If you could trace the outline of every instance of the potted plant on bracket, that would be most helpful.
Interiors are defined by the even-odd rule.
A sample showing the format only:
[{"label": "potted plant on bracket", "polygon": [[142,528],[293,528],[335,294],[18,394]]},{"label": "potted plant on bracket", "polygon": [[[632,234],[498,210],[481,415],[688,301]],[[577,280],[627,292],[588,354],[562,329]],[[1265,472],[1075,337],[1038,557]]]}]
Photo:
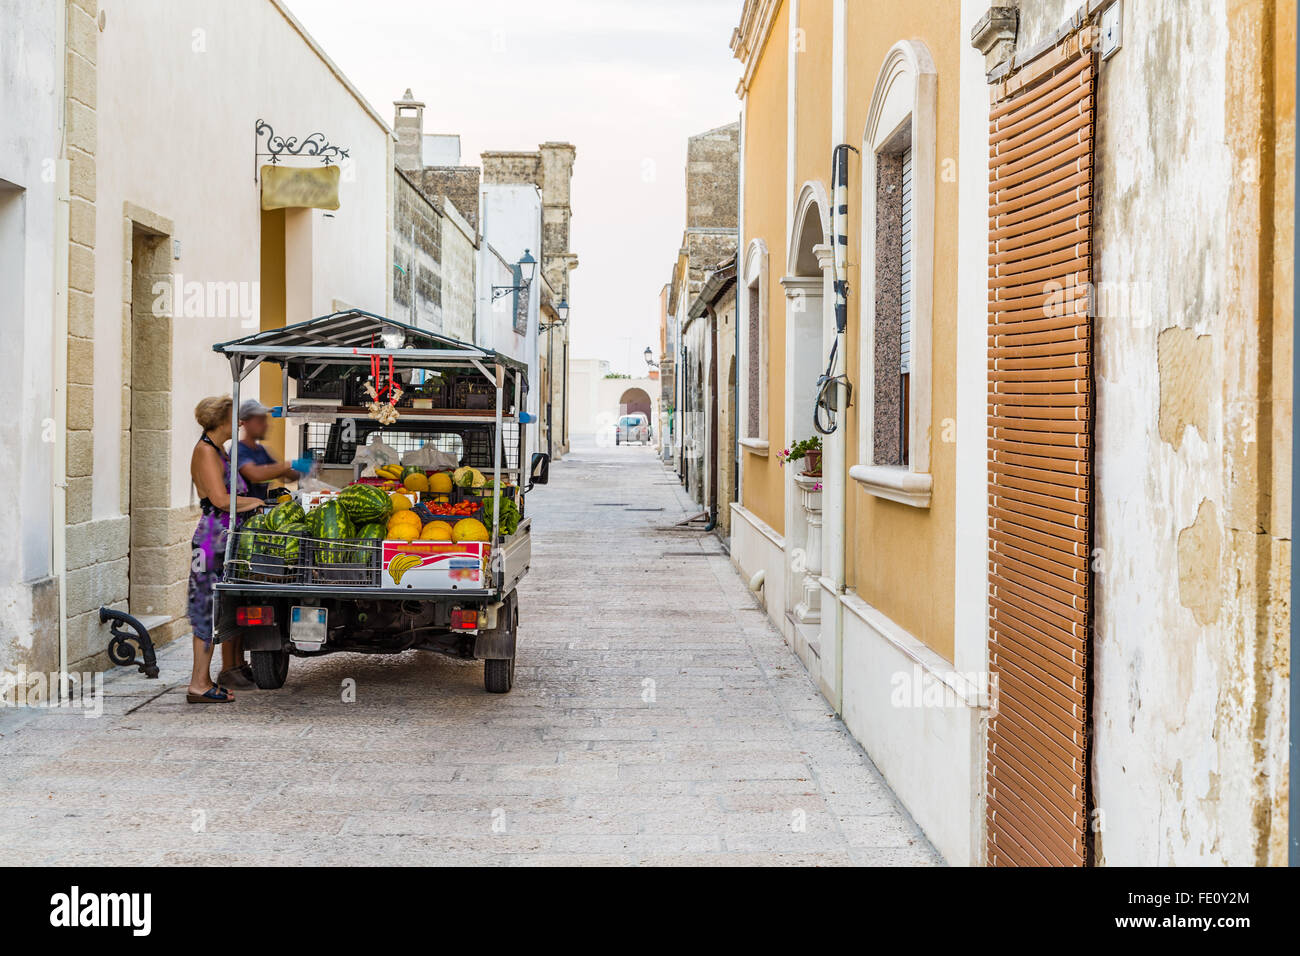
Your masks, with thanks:
[{"label": "potted plant on bracket", "polygon": [[812,477],[820,477],[822,473],[822,444],[819,436],[814,436],[795,442],[790,448],[782,450],[777,456],[779,463],[783,468],[785,463],[803,460],[805,464],[801,474]]}]

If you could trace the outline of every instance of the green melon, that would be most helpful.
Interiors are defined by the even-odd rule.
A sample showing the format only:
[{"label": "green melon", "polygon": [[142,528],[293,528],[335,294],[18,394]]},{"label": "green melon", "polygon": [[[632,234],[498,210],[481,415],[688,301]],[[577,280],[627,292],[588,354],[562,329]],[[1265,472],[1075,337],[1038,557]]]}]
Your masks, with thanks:
[{"label": "green melon", "polygon": [[392,510],[391,502],[387,494],[373,485],[359,483],[346,486],[339,494],[337,500],[355,526],[386,521]]},{"label": "green melon", "polygon": [[257,532],[266,527],[267,516],[263,513],[257,513],[244,522],[237,530],[237,538],[236,557],[239,561],[246,562],[251,561],[255,543],[255,539],[259,537]]},{"label": "green melon", "polygon": [[278,530],[287,525],[301,522],[305,520],[305,512],[301,505],[295,500],[290,499],[275,506],[266,516],[266,528],[273,531]]},{"label": "green melon", "polygon": [[[308,514],[306,522],[312,537],[326,542],[350,539],[354,537],[355,529],[352,521],[339,499],[335,498],[324,503]],[[317,548],[318,561],[325,564],[351,563],[351,553],[349,549],[336,545],[325,544]]]}]

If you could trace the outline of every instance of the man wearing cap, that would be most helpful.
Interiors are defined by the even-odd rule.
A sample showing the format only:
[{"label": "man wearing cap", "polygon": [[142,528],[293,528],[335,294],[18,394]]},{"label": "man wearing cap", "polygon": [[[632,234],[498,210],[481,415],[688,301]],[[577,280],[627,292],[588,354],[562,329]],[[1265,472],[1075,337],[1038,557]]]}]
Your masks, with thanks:
[{"label": "man wearing cap", "polygon": [[238,464],[240,473],[248,484],[248,495],[266,500],[269,490],[269,482],[278,479],[292,481],[302,477],[290,464],[279,462],[261,443],[269,430],[269,416],[271,409],[256,399],[248,399],[241,403],[239,413],[241,432]]}]

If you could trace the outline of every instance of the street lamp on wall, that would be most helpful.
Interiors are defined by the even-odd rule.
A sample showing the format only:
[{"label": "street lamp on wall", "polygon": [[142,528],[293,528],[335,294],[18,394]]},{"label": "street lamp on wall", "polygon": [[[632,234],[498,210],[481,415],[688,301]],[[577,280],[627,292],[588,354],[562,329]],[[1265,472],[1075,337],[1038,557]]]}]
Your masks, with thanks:
[{"label": "street lamp on wall", "polygon": [[508,286],[492,286],[491,295],[493,301],[513,292],[521,292],[527,290],[531,284],[536,274],[537,262],[531,255],[530,250],[525,249],[524,255],[515,266],[515,284]]},{"label": "street lamp on wall", "polygon": [[654,354],[651,347],[647,346],[644,351],[643,356],[648,367],[652,369],[656,369],[660,367],[658,363],[654,361]]}]

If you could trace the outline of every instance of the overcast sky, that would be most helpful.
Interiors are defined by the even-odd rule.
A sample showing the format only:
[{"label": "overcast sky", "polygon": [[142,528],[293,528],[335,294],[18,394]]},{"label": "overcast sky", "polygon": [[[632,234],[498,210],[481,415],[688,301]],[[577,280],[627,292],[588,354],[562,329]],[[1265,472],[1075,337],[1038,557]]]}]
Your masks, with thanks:
[{"label": "overcast sky", "polygon": [[288,7],[391,126],[394,101],[409,87],[425,105],[425,133],[460,133],[463,164],[476,166],[484,149],[534,149],[545,140],[567,141],[576,145],[571,246],[581,262],[571,279],[572,358],[608,358],[618,371],[644,373],[643,349],[657,341],[657,296],[670,274],[683,229],[685,140],[689,135],[737,120],[740,104],[734,93],[740,67],[727,46],[740,12],[739,0],[332,0],[287,0]]}]

